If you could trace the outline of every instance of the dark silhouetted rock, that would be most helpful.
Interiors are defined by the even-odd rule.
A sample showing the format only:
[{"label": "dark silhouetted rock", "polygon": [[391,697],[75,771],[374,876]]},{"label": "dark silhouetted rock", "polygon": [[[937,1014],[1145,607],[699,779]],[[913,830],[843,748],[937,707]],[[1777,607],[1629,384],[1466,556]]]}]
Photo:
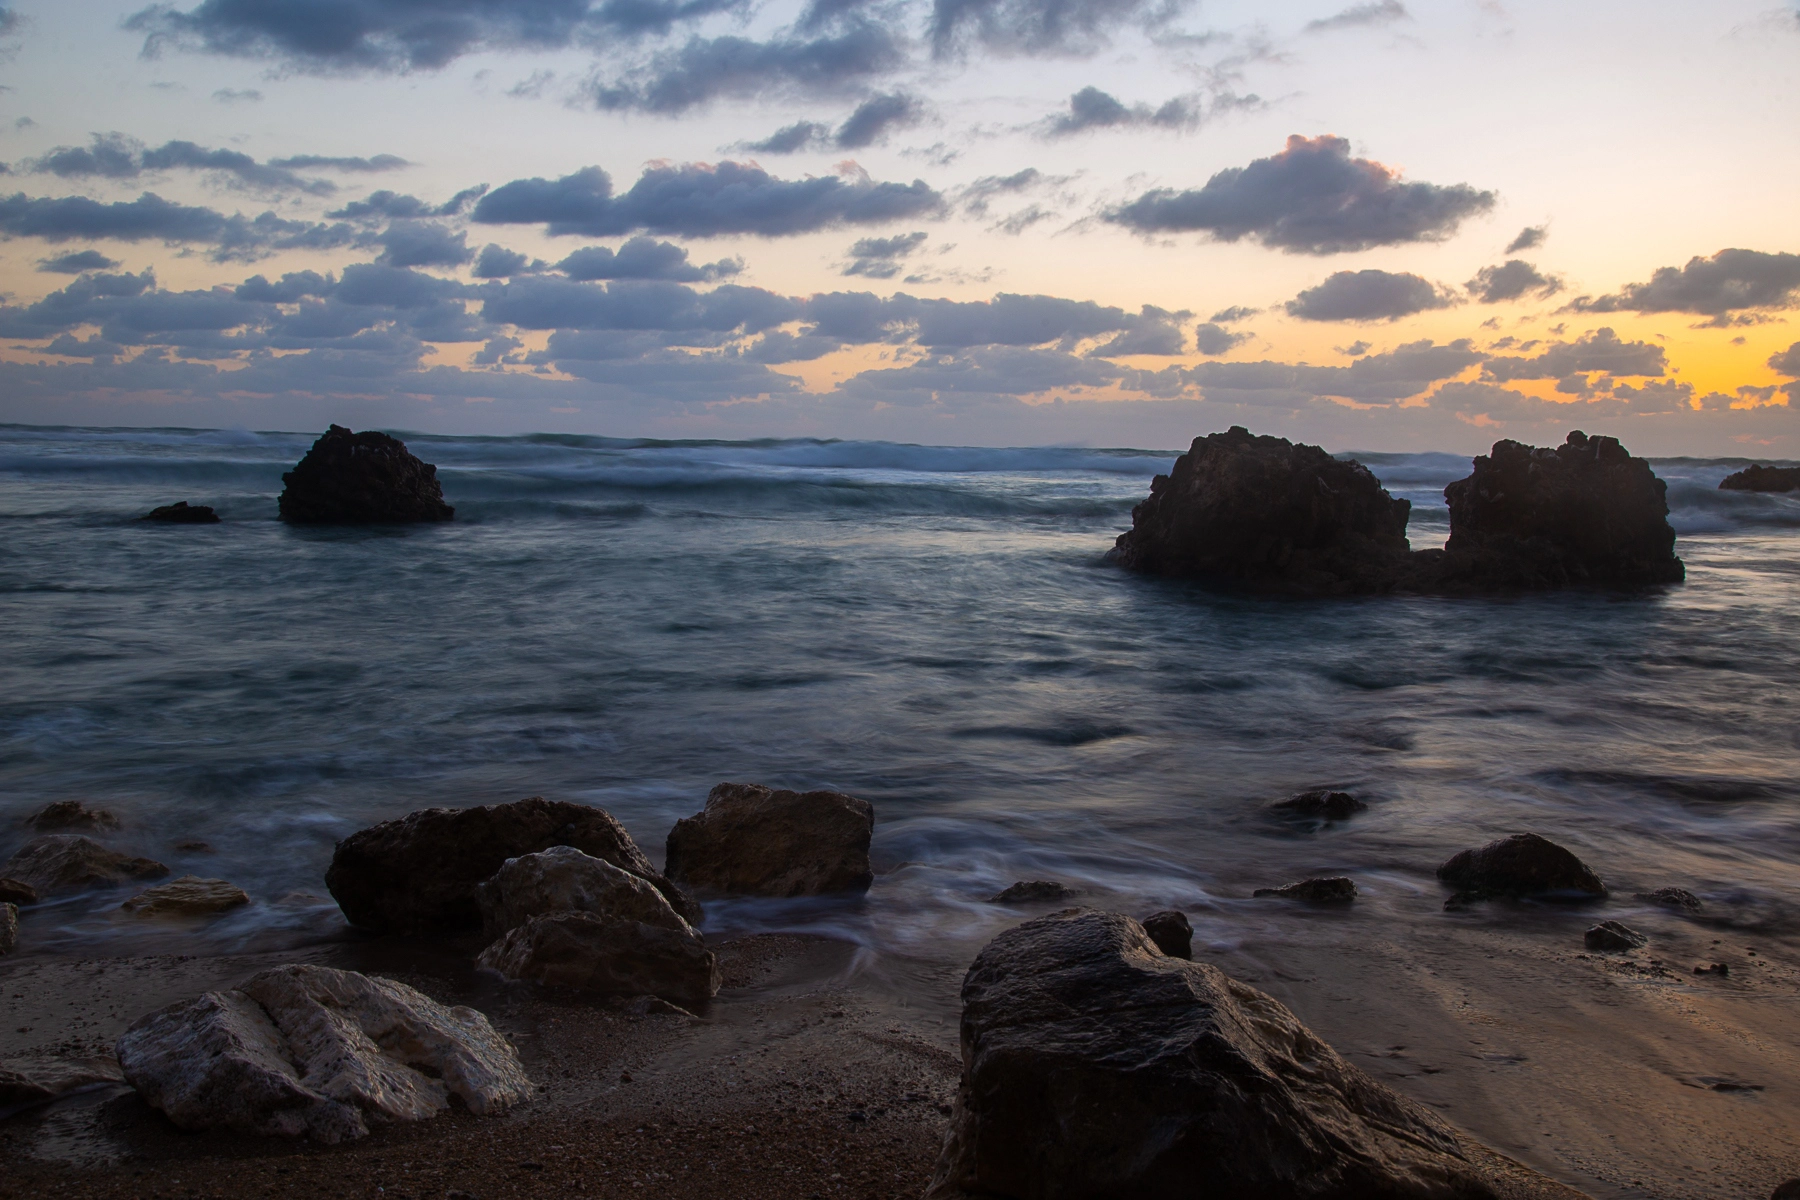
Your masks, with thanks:
[{"label": "dark silhouetted rock", "polygon": [[1172,957],[1187,959],[1192,958],[1192,927],[1186,915],[1178,911],[1166,910],[1150,914],[1142,923],[1144,930],[1163,953]]},{"label": "dark silhouetted rock", "polygon": [[698,933],[683,923],[678,927],[617,918],[586,911],[564,911],[535,915],[481,952],[477,964],[511,979],[521,979],[608,996],[654,996],[692,1012],[704,1006],[717,992],[722,978],[715,957]]},{"label": "dark silhouetted rock", "polygon": [[1489,455],[1474,458],[1472,475],[1445,488],[1452,530],[1442,556],[1419,560],[1428,567],[1408,586],[1416,590],[1474,590],[1544,589],[1586,585],[1626,587],[1681,582],[1685,567],[1674,553],[1675,533],[1667,518],[1666,486],[1645,460],[1632,456],[1616,439],[1574,431],[1558,448],[1536,448],[1511,440],[1496,441]]},{"label": "dark silhouetted rock", "polygon": [[1062,901],[1080,895],[1078,891],[1055,881],[1034,880],[1016,882],[990,898],[990,903],[1015,904]]},{"label": "dark silhouetted rock", "polygon": [[1585,931],[1584,944],[1589,950],[1602,951],[1627,951],[1639,948],[1647,944],[1647,936],[1614,920],[1606,920]]},{"label": "dark silhouetted rock", "polygon": [[1771,1194],[1770,1200],[1800,1200],[1800,1178],[1794,1178],[1785,1181],[1777,1186]]},{"label": "dark silhouetted rock", "polygon": [[0,902],[0,955],[9,954],[16,948],[19,934],[18,906],[11,902]]},{"label": "dark silhouetted rock", "polygon": [[1698,965],[1693,968],[1694,975],[1715,975],[1723,977],[1729,976],[1729,968],[1727,964],[1719,963],[1713,963],[1704,965]]},{"label": "dark silhouetted rock", "polygon": [[1785,492],[1800,490],[1800,467],[1775,467],[1755,464],[1745,469],[1727,476],[1719,485],[1720,489],[1759,492]]},{"label": "dark silhouetted rock", "polygon": [[1198,1196],[1272,1200],[1544,1200],[1577,1195],[1466,1139],[1432,1112],[1384,1087],[1340,1057],[1276,1000],[1206,965],[1166,956],[1136,921],[1114,914],[1069,909],[1028,922],[996,937],[977,957],[962,985],[962,1075],[956,1106],[928,1195],[935,1200],[980,1196],[1040,1200],[1191,1200]]},{"label": "dark silhouetted rock", "polygon": [[1353,881],[1346,877],[1319,877],[1304,880],[1277,888],[1256,889],[1252,896],[1258,898],[1271,897],[1326,904],[1350,903],[1356,899],[1358,893]]},{"label": "dark silhouetted rock", "polygon": [[22,907],[37,903],[38,898],[37,889],[23,881],[10,878],[0,878],[0,902],[8,902]]},{"label": "dark silhouetted rock", "polygon": [[1393,498],[1361,463],[1336,459],[1322,449],[1232,427],[1228,432],[1197,438],[1168,475],[1154,478],[1149,497],[1133,509],[1133,528],[1117,539],[1114,558],[1125,567],[1154,574],[1223,581],[1276,592],[1312,595],[1386,591],[1405,567],[1409,549],[1405,534],[1410,502]]},{"label": "dark silhouetted rock", "polygon": [[1636,899],[1663,907],[1689,913],[1696,913],[1702,910],[1704,906],[1700,898],[1690,891],[1679,887],[1670,886],[1656,889],[1650,892],[1636,894]]},{"label": "dark silhouetted rock", "polygon": [[211,507],[203,505],[191,505],[183,501],[174,504],[157,507],[143,517],[142,520],[168,523],[197,524],[217,523],[221,520]]},{"label": "dark silhouetted rock", "polygon": [[122,910],[141,917],[192,917],[213,915],[249,904],[250,898],[243,890],[224,880],[185,875],[149,889],[124,901],[121,906]]},{"label": "dark silhouetted rock", "polygon": [[26,883],[43,895],[85,888],[117,886],[137,880],[159,878],[168,874],[168,867],[149,859],[130,856],[113,851],[82,835],[49,834],[32,839],[0,867],[0,874]]},{"label": "dark silhouetted rock", "polygon": [[410,454],[404,443],[382,432],[356,433],[334,423],[292,470],[283,475],[284,490],[278,501],[281,519],[301,524],[355,524],[445,521],[453,519],[454,509],[444,502],[435,467]]},{"label": "dark silhouetted rock", "polygon": [[685,886],[717,892],[784,897],[867,891],[874,878],[869,856],[874,814],[870,803],[838,792],[774,790],[760,785],[721,783],[711,790],[702,813],[677,821],[667,838],[665,868],[670,878]]},{"label": "dark silhouetted rock", "polygon": [[459,809],[427,809],[358,832],[338,843],[324,880],[350,924],[375,932],[405,934],[480,928],[477,886],[494,875],[508,859],[567,845],[651,882],[690,923],[700,920],[699,906],[655,870],[620,824],[609,813],[595,807],[534,797],[512,803]]},{"label": "dark silhouetted rock", "polygon": [[1460,851],[1437,869],[1437,878],[1457,888],[1467,898],[1490,896],[1537,896],[1545,899],[1582,901],[1606,896],[1606,888],[1600,878],[1573,853],[1538,835],[1526,833],[1497,840],[1477,849]]},{"label": "dark silhouetted rock", "polygon": [[1313,790],[1273,803],[1268,808],[1279,815],[1330,821],[1344,820],[1366,809],[1366,803],[1345,791]]},{"label": "dark silhouetted rock", "polygon": [[87,832],[118,829],[120,825],[118,818],[111,812],[101,809],[90,809],[78,800],[57,801],[36,811],[26,818],[26,825],[40,833],[79,831]]}]

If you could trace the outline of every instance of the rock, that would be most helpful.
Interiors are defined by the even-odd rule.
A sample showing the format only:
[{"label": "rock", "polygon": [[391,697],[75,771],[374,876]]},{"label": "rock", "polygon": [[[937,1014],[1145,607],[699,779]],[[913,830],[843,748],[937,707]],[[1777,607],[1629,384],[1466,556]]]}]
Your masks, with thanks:
[{"label": "rock", "polygon": [[[928,1196],[938,1200],[967,1196],[1070,1200],[1115,1197],[1155,1200],[1208,1196],[1308,1200],[1464,1200],[1575,1195],[1466,1140],[1432,1112],[1381,1085],[1344,1060],[1274,999],[1209,966],[1166,956],[1127,916],[1066,909],[999,934],[976,958],[961,989],[963,1080]],[[1500,1167],[1519,1189],[1503,1193],[1489,1182]]]},{"label": "rock", "polygon": [[1633,586],[1681,582],[1685,567],[1674,553],[1675,533],[1667,518],[1666,487],[1645,460],[1634,457],[1615,439],[1574,431],[1558,449],[1534,448],[1512,440],[1497,441],[1488,455],[1474,458],[1472,475],[1445,488],[1452,529],[1442,559],[1435,560],[1441,575],[1428,590],[1493,590],[1559,588],[1578,585]]},{"label": "rock", "polygon": [[0,873],[30,885],[43,894],[93,887],[117,886],[134,880],[159,878],[169,873],[164,865],[146,858],[128,856],[108,849],[84,835],[50,834],[32,839],[0,867]]},{"label": "rock", "polygon": [[386,434],[372,431],[357,433],[333,424],[293,469],[282,476],[285,487],[278,501],[281,520],[310,524],[350,524],[449,521],[455,509],[444,502],[435,467],[410,454],[404,443]]},{"label": "rock", "polygon": [[1770,1200],[1800,1200],[1800,1178],[1792,1178],[1778,1185],[1771,1194]]},{"label": "rock", "polygon": [[1754,464],[1745,469],[1727,476],[1719,485],[1720,489],[1759,492],[1784,492],[1800,490],[1800,467],[1776,467]]},{"label": "rock", "polygon": [[350,923],[371,932],[407,934],[479,928],[481,921],[476,889],[508,860],[565,844],[651,882],[690,923],[699,922],[699,906],[655,870],[620,824],[603,809],[534,797],[512,803],[461,809],[428,809],[365,829],[338,843],[324,881]]},{"label": "rock", "polygon": [[468,1008],[443,1006],[411,988],[393,981],[310,965],[289,965],[262,972],[237,988],[178,1003],[142,1017],[117,1042],[118,1057],[128,1082],[181,1129],[197,1130],[221,1127],[242,1133],[311,1137],[329,1143],[365,1135],[370,1125],[429,1118],[445,1110],[454,1094],[477,1116],[502,1111],[529,1098],[532,1089],[513,1050],[480,1013]]},{"label": "rock", "polygon": [[1683,888],[1670,886],[1656,889],[1650,892],[1635,894],[1636,899],[1666,908],[1674,909],[1689,913],[1696,913],[1702,910],[1704,906],[1700,898],[1693,893]]},{"label": "rock", "polygon": [[197,839],[181,839],[171,843],[173,849],[186,853],[204,853],[209,854],[214,853],[214,847],[206,841]]},{"label": "rock", "polygon": [[36,889],[22,881],[9,878],[0,878],[0,902],[9,902],[19,906],[26,906],[37,903],[38,894]]},{"label": "rock", "polygon": [[710,791],[703,812],[677,821],[667,838],[665,868],[670,878],[686,886],[724,893],[785,897],[867,891],[874,879],[869,855],[874,817],[870,803],[838,792],[820,790],[801,793],[755,785],[721,783]]},{"label": "rock", "polygon": [[478,965],[503,976],[612,996],[652,995],[689,1011],[703,1007],[718,990],[722,978],[715,958],[696,931],[603,917],[590,912],[551,912],[532,917],[485,949],[477,959]]},{"label": "rock", "polygon": [[1152,914],[1144,919],[1142,924],[1145,931],[1155,944],[1165,955],[1183,959],[1191,959],[1192,927],[1185,914],[1178,911],[1164,910]]},{"label": "rock", "polygon": [[1154,478],[1149,497],[1133,509],[1133,528],[1117,539],[1113,557],[1121,566],[1154,574],[1226,581],[1264,590],[1305,595],[1387,591],[1403,569],[1409,550],[1405,532],[1411,503],[1391,496],[1362,464],[1334,458],[1320,448],[1232,429],[1197,439],[1167,475]]},{"label": "rock", "polygon": [[636,921],[663,928],[688,931],[690,927],[653,885],[641,878],[571,847],[561,846],[507,860],[491,879],[478,886],[477,893],[485,935],[495,939],[540,914],[563,911],[587,911],[608,920]]},{"label": "rock", "polygon": [[107,810],[87,808],[81,801],[66,800],[50,804],[27,817],[25,822],[27,826],[41,833],[65,831],[97,831],[118,829],[120,824],[117,816]]},{"label": "rock", "polygon": [[124,1084],[123,1074],[116,1060],[109,1057],[19,1059],[0,1061],[0,1116],[17,1109],[51,1102],[66,1095],[99,1087]]},{"label": "rock", "polygon": [[1316,790],[1301,793],[1289,798],[1272,803],[1269,808],[1277,814],[1333,821],[1344,820],[1367,808],[1367,804],[1349,793],[1338,791]]},{"label": "rock", "polygon": [[1607,895],[1603,881],[1573,853],[1535,834],[1526,833],[1497,840],[1477,849],[1460,851],[1437,869],[1437,877],[1471,898],[1499,895],[1514,896],[1535,896],[1549,900],[1584,901]]},{"label": "rock", "polygon": [[1614,920],[1606,920],[1585,931],[1584,940],[1587,949],[1598,951],[1625,951],[1637,949],[1647,944],[1647,936]]},{"label": "rock", "polygon": [[1729,968],[1727,964],[1719,963],[1713,963],[1704,965],[1698,965],[1693,968],[1693,975],[1705,975],[1710,974],[1724,977],[1729,975]]},{"label": "rock", "polygon": [[11,902],[0,902],[0,955],[9,954],[16,948],[19,934],[18,906]]},{"label": "rock", "polygon": [[990,903],[1014,904],[1061,901],[1077,896],[1079,892],[1058,882],[1043,880],[1017,881],[990,898]]},{"label": "rock", "polygon": [[157,507],[143,517],[142,520],[172,523],[190,523],[194,524],[217,523],[221,520],[211,507],[203,505],[189,505],[185,500],[171,505]]},{"label": "rock", "polygon": [[1257,889],[1252,893],[1255,898],[1270,897],[1297,900],[1312,903],[1349,903],[1354,901],[1358,894],[1354,882],[1346,877],[1316,877],[1276,888]]},{"label": "rock", "polygon": [[149,889],[123,902],[121,909],[141,917],[179,917],[212,915],[248,904],[250,899],[244,891],[223,880],[184,875],[169,882]]}]

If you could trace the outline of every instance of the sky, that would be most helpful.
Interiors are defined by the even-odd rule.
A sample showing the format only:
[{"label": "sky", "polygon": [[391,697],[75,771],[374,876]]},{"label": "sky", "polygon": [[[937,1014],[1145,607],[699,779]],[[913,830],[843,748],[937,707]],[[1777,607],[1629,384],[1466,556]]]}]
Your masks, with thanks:
[{"label": "sky", "polygon": [[1501,437],[1554,445],[1571,429],[1615,435],[1639,453],[1800,459],[1800,10],[1794,1],[1538,0],[486,0],[5,0],[0,23],[0,421],[36,424],[573,433],[662,438],[841,437],[944,444],[1176,447],[1232,424],[1341,449],[1476,453]]}]

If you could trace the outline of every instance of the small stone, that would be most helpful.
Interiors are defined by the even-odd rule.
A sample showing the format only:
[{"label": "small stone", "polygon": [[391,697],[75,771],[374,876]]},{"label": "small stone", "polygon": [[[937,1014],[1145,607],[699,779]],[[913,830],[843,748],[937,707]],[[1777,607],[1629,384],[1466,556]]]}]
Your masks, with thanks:
[{"label": "small stone", "polygon": [[120,909],[142,917],[179,917],[212,915],[248,904],[251,900],[245,892],[226,881],[186,875],[169,882],[149,889],[125,901]]},{"label": "small stone", "polygon": [[1172,910],[1163,910],[1146,917],[1142,923],[1145,930],[1157,946],[1166,956],[1191,960],[1192,928],[1186,914]]},{"label": "small stone", "polygon": [[1368,805],[1349,793],[1340,791],[1316,790],[1301,793],[1287,799],[1275,802],[1268,807],[1279,814],[1320,819],[1327,821],[1340,821],[1366,809]]},{"label": "small stone", "polygon": [[1587,949],[1598,951],[1625,951],[1637,949],[1647,944],[1647,936],[1634,930],[1615,920],[1607,920],[1595,925],[1585,932],[1584,941]]},{"label": "small stone", "polygon": [[0,902],[0,955],[10,954],[16,947],[19,933],[18,908],[16,904],[9,902]]},{"label": "small stone", "polygon": [[1354,882],[1346,877],[1308,878],[1279,888],[1256,889],[1252,895],[1257,898],[1270,897],[1296,900],[1312,903],[1326,903],[1330,904],[1347,903],[1354,901],[1358,894]]},{"label": "small stone", "polygon": [[1062,901],[1080,895],[1078,891],[1055,881],[1036,880],[1016,882],[990,898],[991,903],[1015,904]]},{"label": "small stone", "polygon": [[37,890],[29,884],[11,878],[0,878],[0,902],[7,902],[22,906],[34,904],[39,900]]},{"label": "small stone", "polygon": [[172,843],[172,849],[187,853],[214,853],[214,848],[210,843],[195,839],[182,839]]},{"label": "small stone", "polygon": [[1727,964],[1721,963],[1714,963],[1710,964],[1694,966],[1693,971],[1694,975],[1716,975],[1724,977],[1729,975],[1729,968]]},{"label": "small stone", "polygon": [[217,523],[221,520],[211,507],[203,505],[191,505],[185,500],[174,504],[157,507],[143,517],[142,520],[169,523],[194,524]]},{"label": "small stone", "polygon": [[159,878],[168,874],[168,867],[149,859],[132,857],[110,850],[84,835],[46,834],[31,840],[0,867],[0,874],[29,884],[42,894],[86,888],[118,886],[134,880]]},{"label": "small stone", "polygon": [[1682,888],[1670,886],[1656,889],[1650,892],[1636,894],[1636,899],[1663,907],[1693,913],[1701,911],[1704,906],[1702,901],[1692,892]]},{"label": "small stone", "polygon": [[69,831],[96,831],[117,829],[120,823],[116,815],[104,809],[90,809],[78,800],[57,801],[38,810],[26,818],[26,825],[41,833]]}]

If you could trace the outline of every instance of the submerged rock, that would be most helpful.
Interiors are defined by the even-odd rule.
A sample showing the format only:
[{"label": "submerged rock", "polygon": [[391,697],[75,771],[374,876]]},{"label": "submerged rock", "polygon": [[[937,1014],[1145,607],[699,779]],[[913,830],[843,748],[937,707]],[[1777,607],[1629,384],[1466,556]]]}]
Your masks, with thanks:
[{"label": "submerged rock", "polygon": [[9,902],[22,907],[37,903],[38,893],[34,887],[22,881],[9,878],[0,878],[0,902]]},{"label": "submerged rock", "polygon": [[73,1093],[126,1082],[116,1059],[108,1057],[12,1059],[0,1061],[0,1116],[11,1110],[48,1103]]},{"label": "submerged rock", "polygon": [[1313,790],[1271,803],[1269,809],[1279,815],[1334,821],[1344,820],[1367,808],[1367,804],[1350,793],[1330,790]]},{"label": "submerged rock", "polygon": [[1152,914],[1144,919],[1142,924],[1145,931],[1155,944],[1165,955],[1189,960],[1192,956],[1192,927],[1186,915],[1178,911],[1164,910]]},{"label": "submerged rock", "polygon": [[989,903],[1014,904],[1061,901],[1072,898],[1081,893],[1057,881],[1040,880],[1015,882],[990,898]]},{"label": "submerged rock", "polygon": [[221,520],[212,507],[203,505],[190,505],[185,500],[174,504],[157,507],[143,517],[142,520],[170,523],[194,524],[217,523]]},{"label": "submerged rock", "polygon": [[1647,944],[1647,936],[1615,920],[1606,920],[1585,931],[1584,942],[1586,949],[1600,951],[1625,951],[1637,949]]},{"label": "submerged rock", "polygon": [[1436,869],[1437,878],[1457,888],[1467,899],[1498,895],[1540,897],[1544,899],[1582,901],[1603,897],[1608,893],[1602,880],[1573,853],[1536,834],[1525,833],[1498,840],[1479,848],[1461,851]]},{"label": "submerged rock", "polygon": [[31,840],[0,867],[0,874],[27,883],[42,895],[85,888],[118,886],[136,880],[159,878],[168,874],[168,867],[151,859],[130,856],[110,850],[84,835],[46,834]]},{"label": "submerged rock", "polygon": [[17,905],[9,901],[0,903],[0,955],[9,954],[16,948],[19,934],[19,911]]},{"label": "submerged rock", "polygon": [[1727,476],[1719,485],[1720,489],[1759,492],[1785,492],[1800,490],[1800,467],[1777,467],[1755,464]]},{"label": "submerged rock", "polygon": [[[1071,910],[1038,918],[999,935],[977,957],[962,986],[962,1079],[952,1121],[928,1195],[936,1200],[973,1196],[1041,1200],[1187,1200],[1198,1195],[1306,1200],[1463,1200],[1576,1195],[1464,1139],[1436,1115],[1384,1087],[1341,1058],[1278,1002],[1206,965],[1164,955],[1135,921],[1117,914]],[[1515,1190],[1502,1192],[1490,1183],[1494,1166],[1503,1168]]]},{"label": "submerged rock", "polygon": [[803,793],[757,785],[722,783],[711,789],[702,813],[677,821],[667,837],[665,865],[670,878],[685,886],[725,893],[786,897],[867,891],[874,879],[869,855],[874,817],[870,803],[838,792],[818,790]]},{"label": "submerged rock", "polygon": [[453,1094],[478,1116],[502,1111],[529,1098],[532,1089],[510,1044],[474,1009],[443,1006],[411,988],[389,980],[309,965],[289,965],[262,972],[239,987],[168,1006],[138,1020],[118,1039],[117,1054],[128,1082],[181,1129],[198,1130],[221,1127],[242,1133],[311,1137],[329,1144],[367,1134],[369,1125],[426,1119],[446,1110]]},{"label": "submerged rock", "polygon": [[1271,897],[1296,900],[1311,903],[1349,903],[1354,901],[1358,894],[1354,881],[1347,877],[1314,877],[1277,888],[1263,888],[1252,891],[1255,898]]},{"label": "submerged rock", "polygon": [[654,996],[687,1010],[702,1008],[718,991],[722,977],[714,954],[706,948],[702,936],[675,917],[676,925],[665,925],[609,917],[586,911],[563,911],[535,915],[484,950],[477,959],[478,965],[509,978],[577,989],[604,996]]},{"label": "submerged rock", "polygon": [[1154,574],[1220,580],[1271,591],[1322,595],[1390,590],[1403,568],[1409,549],[1405,533],[1411,503],[1391,496],[1362,464],[1335,458],[1322,449],[1232,427],[1229,431],[1195,439],[1187,453],[1178,458],[1170,474],[1153,479],[1150,496],[1132,510],[1133,528],[1118,538],[1113,556],[1124,567]]},{"label": "submerged rock", "polygon": [[1635,898],[1661,907],[1673,909],[1691,914],[1700,912],[1704,906],[1700,898],[1690,891],[1679,887],[1669,886],[1656,889],[1650,892],[1636,894]]},{"label": "submerged rock", "polygon": [[143,917],[179,917],[212,915],[249,904],[250,898],[244,891],[227,881],[184,875],[127,899],[120,906],[122,910]]},{"label": "submerged rock", "polygon": [[384,433],[369,431],[358,433],[333,424],[293,469],[282,476],[285,487],[279,499],[279,515],[286,522],[314,524],[354,524],[449,521],[454,517],[454,508],[444,502],[435,467],[410,454],[404,443]]},{"label": "submerged rock", "polygon": [[120,822],[116,815],[104,809],[90,809],[79,800],[66,800],[52,803],[28,816],[25,821],[27,826],[41,833],[68,831],[98,831],[119,829]]},{"label": "submerged rock", "polygon": [[691,923],[700,920],[699,906],[655,870],[621,825],[602,808],[532,797],[512,803],[459,809],[426,809],[358,832],[338,843],[324,881],[350,923],[373,932],[406,934],[474,929],[482,924],[476,889],[508,860],[561,845],[571,847],[648,881]]}]

